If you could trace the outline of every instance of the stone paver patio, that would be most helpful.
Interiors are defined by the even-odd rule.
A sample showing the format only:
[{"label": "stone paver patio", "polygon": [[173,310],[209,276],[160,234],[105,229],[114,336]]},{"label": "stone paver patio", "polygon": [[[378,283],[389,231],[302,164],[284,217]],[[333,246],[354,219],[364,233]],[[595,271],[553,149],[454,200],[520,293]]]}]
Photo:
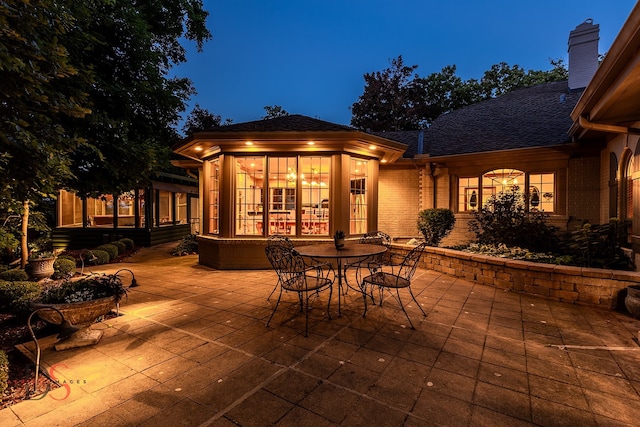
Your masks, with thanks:
[{"label": "stone paver patio", "polygon": [[43,366],[64,384],[38,400],[24,401],[0,412],[0,426],[202,426],[359,426],[631,426],[640,424],[640,350],[637,340],[640,322],[626,315],[528,297],[421,269],[414,278],[413,290],[429,317],[423,318],[416,306],[407,308],[417,328],[411,331],[397,303],[388,297],[383,306],[370,306],[366,318],[362,318],[363,299],[350,290],[339,319],[333,303],[333,320],[326,318],[326,292],[314,304],[309,321],[309,337],[303,337],[304,317],[298,311],[296,295],[286,294],[269,328],[263,326],[273,307],[267,298],[277,280],[273,271],[216,271],[197,264],[197,256],[170,257],[174,244],[143,249],[126,263],[108,266],[101,271],[114,272],[120,268],[132,268],[140,284],[121,305],[121,316],[93,326],[106,331],[102,341],[95,346],[57,352],[47,349],[42,353]]}]

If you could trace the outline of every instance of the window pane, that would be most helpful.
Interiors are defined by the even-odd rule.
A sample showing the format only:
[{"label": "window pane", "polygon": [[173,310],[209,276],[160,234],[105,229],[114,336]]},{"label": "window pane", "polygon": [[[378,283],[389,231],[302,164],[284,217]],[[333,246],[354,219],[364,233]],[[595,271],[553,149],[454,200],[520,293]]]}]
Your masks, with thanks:
[{"label": "window pane", "polygon": [[464,178],[459,178],[458,193],[458,211],[463,212],[470,211],[478,208],[479,201],[478,186],[478,177],[466,177]]},{"label": "window pane", "polygon": [[176,213],[176,224],[187,224],[187,207],[188,197],[186,193],[175,193]]},{"label": "window pane", "polygon": [[219,204],[220,176],[219,159],[211,160],[210,190],[209,195],[209,216],[210,214],[208,232],[211,234],[219,234]]},{"label": "window pane", "polygon": [[330,157],[300,157],[299,178],[301,182],[301,202],[302,208],[301,215],[301,230],[303,234],[329,235],[329,207],[330,185]]},{"label": "window pane", "polygon": [[135,214],[134,209],[135,195],[133,191],[129,191],[122,194],[118,197],[118,227],[131,227],[135,226]]},{"label": "window pane", "polygon": [[484,174],[482,179],[483,193],[482,202],[483,204],[492,196],[498,193],[507,191],[516,186],[520,187],[525,184],[524,172],[513,169],[497,169]]},{"label": "window pane", "polygon": [[554,174],[550,173],[545,174],[530,174],[529,179],[529,210],[538,210],[550,213],[554,211],[555,193]]},{"label": "window pane", "polygon": [[87,213],[90,226],[108,226],[113,227],[113,196],[107,194],[99,196],[98,198],[87,198]]},{"label": "window pane", "polygon": [[67,190],[61,190],[59,198],[60,226],[82,226],[82,200],[76,196],[76,193],[65,191]]},{"label": "window pane", "polygon": [[368,167],[367,161],[353,158],[350,161],[349,175],[350,183],[350,234],[363,234],[367,232],[367,189]]},{"label": "window pane", "polygon": [[268,212],[268,234],[273,234],[296,235],[296,191],[298,175],[297,166],[297,162],[295,157],[269,158],[269,189]]},{"label": "window pane", "polygon": [[172,225],[173,221],[173,193],[161,189],[158,193],[159,194],[157,202],[159,209],[159,220],[160,226],[167,225]]},{"label": "window pane", "polygon": [[235,224],[236,234],[241,235],[262,235],[262,214],[264,170],[264,157],[236,157],[236,164],[235,195]]}]

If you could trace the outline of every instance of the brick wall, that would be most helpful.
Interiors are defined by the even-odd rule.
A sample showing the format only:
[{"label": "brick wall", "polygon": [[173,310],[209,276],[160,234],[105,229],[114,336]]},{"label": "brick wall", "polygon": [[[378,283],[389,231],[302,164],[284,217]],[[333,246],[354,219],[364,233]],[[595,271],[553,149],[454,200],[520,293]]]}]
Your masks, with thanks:
[{"label": "brick wall", "polygon": [[580,221],[587,220],[594,224],[600,223],[601,207],[600,189],[601,185],[600,178],[603,174],[597,172],[601,170],[601,162],[600,157],[589,157],[585,158],[577,158],[569,160],[567,189],[568,201],[568,212],[571,217]]},{"label": "brick wall", "polygon": [[[568,303],[586,305],[610,310],[620,307],[619,298],[628,286],[640,284],[640,273],[623,271],[551,265],[492,257],[433,247],[427,247],[421,259],[420,267],[493,287]],[[411,246],[394,244],[392,248],[392,252],[404,255],[413,248]]]},{"label": "brick wall", "polygon": [[419,211],[421,207],[421,178],[419,169],[380,169],[378,212],[378,228],[393,237],[418,236],[418,231],[416,225]]}]

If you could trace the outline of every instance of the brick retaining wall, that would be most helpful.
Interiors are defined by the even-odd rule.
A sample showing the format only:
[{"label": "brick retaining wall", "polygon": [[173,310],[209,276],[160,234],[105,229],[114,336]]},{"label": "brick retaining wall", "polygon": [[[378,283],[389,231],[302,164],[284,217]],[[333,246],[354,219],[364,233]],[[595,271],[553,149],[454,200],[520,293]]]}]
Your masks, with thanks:
[{"label": "brick retaining wall", "polygon": [[[636,272],[565,266],[537,263],[493,257],[434,247],[427,247],[420,261],[420,267],[469,280],[478,283],[512,291],[546,298],[568,303],[592,306],[610,310],[623,307],[620,303],[620,297],[626,294],[626,287],[640,284],[640,273]],[[391,251],[405,255],[413,246],[394,244]]]}]

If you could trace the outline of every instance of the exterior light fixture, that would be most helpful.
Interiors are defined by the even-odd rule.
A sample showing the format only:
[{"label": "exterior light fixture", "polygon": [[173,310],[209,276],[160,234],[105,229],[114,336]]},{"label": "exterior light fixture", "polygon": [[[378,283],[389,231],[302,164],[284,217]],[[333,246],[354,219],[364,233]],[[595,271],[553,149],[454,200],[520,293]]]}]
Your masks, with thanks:
[{"label": "exterior light fixture", "polygon": [[66,320],[60,310],[54,307],[41,307],[32,312],[29,316],[27,322],[28,329],[35,344],[36,348],[35,382],[33,391],[28,391],[26,396],[29,396],[37,391],[39,368],[40,370],[40,364],[41,350],[37,339],[31,325],[31,322],[33,315],[42,310],[54,310],[59,314],[61,319],[60,326],[60,331],[58,334],[58,339],[62,339],[67,338],[79,331],[79,329]]},{"label": "exterior light fixture", "polygon": [[197,147],[194,147],[194,150],[198,152],[199,152],[203,151],[203,147],[199,146],[195,146]]}]

